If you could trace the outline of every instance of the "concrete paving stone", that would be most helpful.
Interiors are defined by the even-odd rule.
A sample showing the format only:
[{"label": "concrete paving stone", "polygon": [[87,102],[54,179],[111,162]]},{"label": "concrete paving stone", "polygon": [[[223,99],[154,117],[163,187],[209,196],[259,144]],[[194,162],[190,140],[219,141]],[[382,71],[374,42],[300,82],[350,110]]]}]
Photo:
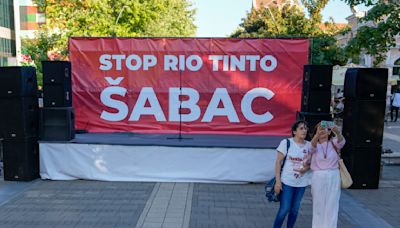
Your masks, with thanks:
[{"label": "concrete paving stone", "polygon": [[[130,205],[121,205],[118,210],[121,211],[128,211],[126,212],[133,211],[141,210],[143,209],[143,205],[145,205],[145,202],[144,202],[140,204]],[[147,195],[146,197],[148,197]]]},{"label": "concrete paving stone", "polygon": [[[13,228],[30,228],[34,227],[34,226],[26,224],[27,225],[19,224],[15,224],[17,225],[13,226]],[[2,227],[1,225],[0,227]]]},{"label": "concrete paving stone", "polygon": [[162,226],[162,228],[181,228],[182,226],[182,224],[180,223],[163,223]]},{"label": "concrete paving stone", "polygon": [[89,228],[96,227],[97,223],[96,221],[92,222],[86,221],[81,221],[77,223],[74,227],[75,228],[87,228],[87,227]]},{"label": "concrete paving stone", "polygon": [[207,217],[209,216],[209,212],[208,208],[207,210],[201,210],[201,208],[192,208],[191,213],[192,216],[193,214],[193,218],[200,217],[198,216],[203,217]]},{"label": "concrete paving stone", "polygon": [[86,214],[85,212],[85,216],[80,219],[79,218],[79,222],[93,222],[98,221],[99,216],[98,216],[95,214]]},{"label": "concrete paving stone", "polygon": [[157,211],[164,211],[164,214],[166,210],[167,212],[168,205],[153,204],[151,205],[151,209],[155,209]]},{"label": "concrete paving stone", "polygon": [[162,228],[162,225],[164,224],[160,223],[151,223],[145,222],[142,227],[143,228]]},{"label": "concrete paving stone", "polygon": [[98,227],[113,227],[117,225],[118,223],[118,221],[114,221],[101,219],[99,220],[98,220],[95,226]]},{"label": "concrete paving stone", "polygon": [[246,212],[247,211],[242,208],[228,208],[226,209],[229,216],[238,216],[245,215]]},{"label": "concrete paving stone", "polygon": [[[243,210],[243,214],[247,215],[246,216],[250,215],[254,215],[261,216],[265,215],[265,211],[264,209],[266,208],[261,209],[263,210],[251,208],[249,209]],[[228,210],[229,212],[229,209]]]},{"label": "concrete paving stone", "polygon": [[160,223],[164,222],[164,216],[160,217],[147,217],[145,218],[145,222],[156,223]]},{"label": "concrete paving stone", "polygon": [[184,213],[185,212],[173,213],[169,211],[165,214],[165,218],[179,218],[183,217]]},{"label": "concrete paving stone", "polygon": [[53,227],[55,228],[70,228],[75,226],[76,225],[64,224],[58,224]]},{"label": "concrete paving stone", "polygon": [[183,223],[184,219],[183,217],[179,218],[175,218],[167,217],[164,219],[164,223]]},{"label": "concrete paving stone", "polygon": [[159,207],[151,207],[149,210],[149,214],[150,212],[153,213],[165,213],[167,211],[167,207],[161,207],[163,208]]},{"label": "concrete paving stone", "polygon": [[[74,181],[62,182],[40,181],[39,187],[37,186],[31,191],[26,194],[22,194],[19,200],[10,201],[2,207],[0,207],[0,218],[6,217],[11,219],[14,216],[19,219],[18,223],[22,225],[21,213],[27,213],[33,216],[32,219],[38,219],[47,220],[47,223],[40,222],[40,225],[48,225],[53,226],[54,224],[47,224],[53,220],[59,220],[60,226],[65,226],[72,227],[78,223],[92,224],[94,221],[98,222],[99,220],[94,220],[94,216],[97,215],[104,217],[108,221],[100,221],[107,224],[107,227],[112,227],[116,224],[121,224],[121,221],[129,223],[130,227],[135,225],[139,215],[135,216],[131,214],[131,218],[127,218],[127,212],[124,216],[120,216],[108,215],[113,213],[116,215],[121,211],[120,205],[125,205],[125,210],[131,210],[128,212],[140,214],[152,190],[154,183],[146,183],[144,188],[140,191],[140,196],[135,195],[135,189],[123,187],[128,190],[118,194],[119,187],[127,185],[134,188],[138,186],[136,182],[133,186],[131,183],[116,183],[88,181]],[[135,201],[136,205],[132,206],[129,205],[135,197],[140,199]],[[102,191],[93,191],[89,189],[96,186]],[[63,217],[59,219],[57,213],[62,212]],[[102,185],[110,185],[113,187],[105,187],[101,188]],[[76,216],[82,213],[88,216]],[[13,224],[6,221],[1,224]],[[116,194],[116,196],[111,196],[106,194]],[[56,191],[49,191],[49,189],[56,189]],[[13,205],[7,209],[7,205]],[[43,212],[41,216],[39,212]],[[145,195],[146,191],[149,194]]]},{"label": "concrete paving stone", "polygon": [[201,221],[196,221],[196,223],[192,225],[192,221],[190,221],[190,223],[189,227],[214,227],[216,226],[216,222],[217,221],[213,220],[209,219],[211,220]]},{"label": "concrete paving stone", "polygon": [[147,214],[146,216],[149,217],[164,217],[166,213],[167,210],[160,210],[154,211],[150,210]]},{"label": "concrete paving stone", "polygon": [[219,201],[215,202],[215,207],[217,207],[230,208],[232,205],[232,203],[228,202],[217,202]]},{"label": "concrete paving stone", "polygon": [[213,207],[215,206],[215,202],[213,201],[199,201],[201,202],[193,203],[192,204],[192,205],[202,207]]},{"label": "concrete paving stone", "polygon": [[179,210],[183,212],[185,211],[186,205],[179,205],[171,204],[168,206],[168,210],[171,210],[169,209],[176,211],[174,210]]},{"label": "concrete paving stone", "polygon": [[39,223],[39,224],[33,227],[38,228],[52,228],[56,226],[58,224],[43,224]]}]

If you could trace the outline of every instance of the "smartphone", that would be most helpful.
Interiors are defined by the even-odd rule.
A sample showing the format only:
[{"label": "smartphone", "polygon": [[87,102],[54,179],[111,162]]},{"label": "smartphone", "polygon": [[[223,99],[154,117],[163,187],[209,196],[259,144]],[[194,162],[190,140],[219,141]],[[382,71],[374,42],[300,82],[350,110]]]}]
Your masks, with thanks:
[{"label": "smartphone", "polygon": [[327,121],[323,120],[322,122],[321,120],[321,127],[325,129],[327,128],[332,129],[334,126],[334,122],[332,121]]}]

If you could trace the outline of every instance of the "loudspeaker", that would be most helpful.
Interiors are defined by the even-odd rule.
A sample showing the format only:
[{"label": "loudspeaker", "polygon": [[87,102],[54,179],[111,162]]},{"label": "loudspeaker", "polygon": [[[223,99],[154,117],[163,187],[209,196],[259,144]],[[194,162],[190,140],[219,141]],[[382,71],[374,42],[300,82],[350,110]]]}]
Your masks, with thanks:
[{"label": "loudspeaker", "polygon": [[347,142],[352,144],[356,146],[380,146],[383,140],[384,118],[385,113],[386,101],[384,100],[346,100],[345,103],[343,118],[343,134]]},{"label": "loudspeaker", "polygon": [[327,113],[311,113],[303,112],[299,112],[298,111],[296,120],[303,120],[307,122],[307,125],[309,129],[308,134],[307,140],[310,140],[314,130],[314,128],[319,122],[323,120],[330,121],[332,120],[332,118],[331,114]]},{"label": "loudspeaker", "polygon": [[322,90],[329,91],[331,90],[332,80],[332,76],[333,66],[331,65],[304,65],[303,84],[303,91],[312,90]]},{"label": "loudspeaker", "polygon": [[25,67],[0,67],[0,97],[11,97],[32,96],[36,96],[37,92],[37,86],[36,71],[34,67],[23,66]]},{"label": "loudspeaker", "polygon": [[344,95],[346,99],[373,100],[385,100],[386,98],[387,87],[388,77],[388,69],[384,68],[349,68],[346,72],[345,78],[344,89]]},{"label": "loudspeaker", "polygon": [[71,63],[68,61],[42,61],[43,77],[43,84],[60,84],[71,83]]},{"label": "loudspeaker", "polygon": [[301,107],[301,111],[304,112],[326,113],[330,112],[331,95],[331,91],[329,90],[325,91],[307,90],[303,90]]},{"label": "loudspeaker", "polygon": [[43,83],[44,81],[43,89],[43,93],[44,107],[72,107],[72,97],[71,74],[71,63],[67,61],[42,61],[43,69]]},{"label": "loudspeaker", "polygon": [[41,127],[40,136],[41,140],[50,141],[67,141],[71,140],[75,137],[74,120],[74,111],[72,107],[65,107],[63,108],[43,108],[41,115]]},{"label": "loudspeaker", "polygon": [[44,107],[71,107],[72,105],[72,99],[71,86],[70,82],[68,86],[68,84],[62,84],[58,85],[54,84],[45,84],[43,87],[43,97]]},{"label": "loudspeaker", "polygon": [[358,147],[348,143],[344,147],[341,151],[341,155],[348,170],[352,177],[353,185],[349,188],[356,189],[375,189],[379,187],[380,166],[381,162],[381,155],[382,149],[380,146],[362,147]]},{"label": "loudspeaker", "polygon": [[7,140],[3,141],[3,153],[4,175],[4,179],[10,181],[30,181],[39,177],[39,159],[38,146],[37,139],[31,139],[17,140]]},{"label": "loudspeaker", "polygon": [[19,98],[0,99],[0,137],[7,139],[20,139],[38,136],[39,119],[38,98],[34,97],[21,97]]}]

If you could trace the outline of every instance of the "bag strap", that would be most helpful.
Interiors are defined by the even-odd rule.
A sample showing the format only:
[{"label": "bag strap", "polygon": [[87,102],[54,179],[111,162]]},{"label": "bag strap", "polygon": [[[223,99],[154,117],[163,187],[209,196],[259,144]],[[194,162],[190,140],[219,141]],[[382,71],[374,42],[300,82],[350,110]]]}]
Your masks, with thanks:
[{"label": "bag strap", "polygon": [[331,141],[332,145],[339,157],[340,158],[341,158],[341,154],[340,150],[336,147],[334,143]]},{"label": "bag strap", "polygon": [[287,156],[289,152],[290,144],[290,143],[289,139],[286,139],[287,149],[286,154],[284,158],[282,163],[280,172],[282,173],[283,168],[286,161]]}]

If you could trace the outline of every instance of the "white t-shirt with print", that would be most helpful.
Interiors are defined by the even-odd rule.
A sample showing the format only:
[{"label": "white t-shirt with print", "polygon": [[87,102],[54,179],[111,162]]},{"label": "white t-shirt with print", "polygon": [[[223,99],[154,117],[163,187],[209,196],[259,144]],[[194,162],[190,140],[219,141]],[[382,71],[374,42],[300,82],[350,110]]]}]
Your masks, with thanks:
[{"label": "white t-shirt with print", "polygon": [[[294,142],[293,138],[289,138],[290,142],[290,146],[288,155],[281,174],[281,181],[285,184],[294,187],[304,187],[309,185],[311,174],[309,171],[302,175],[299,171],[300,170],[310,154],[311,143],[306,140],[304,145],[299,145]],[[280,152],[285,156],[287,151],[287,143],[286,138],[280,142],[280,144],[276,150]]]}]

